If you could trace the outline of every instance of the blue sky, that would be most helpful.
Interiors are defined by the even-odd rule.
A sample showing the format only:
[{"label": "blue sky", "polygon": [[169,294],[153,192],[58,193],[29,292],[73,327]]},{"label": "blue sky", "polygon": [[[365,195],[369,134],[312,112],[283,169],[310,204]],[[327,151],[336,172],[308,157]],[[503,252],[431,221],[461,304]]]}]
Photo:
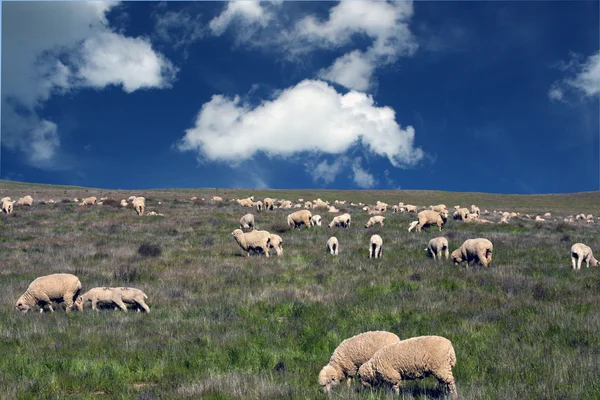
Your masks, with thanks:
[{"label": "blue sky", "polygon": [[502,193],[555,193],[600,190],[600,114],[600,13],[598,1],[464,2],[369,2],[353,0],[340,2],[239,1],[235,2],[2,2],[1,178],[20,181],[129,189],[208,187],[444,190]]}]

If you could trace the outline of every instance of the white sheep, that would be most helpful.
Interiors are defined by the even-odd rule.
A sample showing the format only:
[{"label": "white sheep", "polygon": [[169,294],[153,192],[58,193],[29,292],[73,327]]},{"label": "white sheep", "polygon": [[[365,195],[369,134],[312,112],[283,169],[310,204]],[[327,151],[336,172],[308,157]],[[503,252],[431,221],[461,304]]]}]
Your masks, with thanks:
[{"label": "white sheep", "polygon": [[424,210],[418,213],[418,223],[416,226],[416,232],[421,232],[422,228],[435,225],[439,227],[439,231],[441,231],[443,226],[447,220],[447,216],[448,216],[446,212],[438,212],[430,210]]},{"label": "white sheep", "polygon": [[124,199],[122,199],[120,203],[121,208],[122,207],[126,207],[128,206],[128,202]]},{"label": "white sheep", "polygon": [[71,274],[59,273],[39,277],[32,281],[25,293],[18,299],[15,305],[18,311],[26,312],[35,306],[40,304],[40,312],[43,312],[46,304],[52,313],[53,312],[52,301],[64,301],[66,305],[66,311],[69,312],[72,308],[77,297],[82,287],[81,283],[77,276]]},{"label": "white sheep", "polygon": [[124,311],[128,310],[126,304],[133,304],[139,313],[141,308],[148,313],[151,311],[145,301],[149,297],[141,290],[136,288],[124,287],[97,287],[92,289],[91,289],[76,299],[75,304],[78,310],[82,312],[86,303],[90,302],[94,311],[98,311],[97,305],[103,303],[114,304]]},{"label": "white sheep", "polygon": [[535,221],[545,221],[545,219],[540,217],[539,215],[535,217]]},{"label": "white sheep", "polygon": [[326,250],[332,255],[338,255],[339,248],[339,244],[338,240],[335,236],[331,236],[328,240],[326,244]]},{"label": "white sheep", "polygon": [[363,387],[368,388],[383,384],[391,385],[395,393],[398,394],[402,380],[409,380],[420,379],[432,376],[436,378],[440,384],[444,385],[454,398],[457,394],[455,380],[452,373],[452,369],[456,364],[456,355],[451,341],[441,336],[420,336],[389,344],[381,348],[367,361],[359,369],[358,374]]},{"label": "white sheep", "polygon": [[582,243],[575,243],[571,248],[572,270],[580,270],[582,262],[585,261],[586,263],[586,267],[589,268],[590,264],[594,267],[598,265],[598,261],[594,258],[592,250],[590,247]]},{"label": "white sheep", "polygon": [[287,222],[289,226],[300,227],[304,224],[308,229],[311,226],[310,221],[312,214],[309,210],[303,209],[305,210],[300,210],[288,215],[287,218]]},{"label": "white sheep", "polygon": [[263,202],[259,200],[259,201],[256,202],[255,205],[257,209],[257,211],[262,211],[263,207]]},{"label": "white sheep", "polygon": [[322,219],[320,215],[315,215],[311,217],[311,225],[314,226],[319,226],[319,228],[322,224]]},{"label": "white sheep", "polygon": [[383,242],[381,236],[377,235],[373,235],[370,239],[369,248],[369,258],[380,258],[382,255],[382,248]]},{"label": "white sheep", "polygon": [[283,254],[283,246],[282,248],[283,241],[281,237],[279,235],[275,234],[270,234],[269,241],[268,243],[270,248],[276,249],[275,250],[277,255],[279,256]]},{"label": "white sheep", "polygon": [[481,213],[480,212],[480,208],[475,205],[471,205],[471,213],[477,214],[478,218],[479,217]]},{"label": "white sheep", "polygon": [[397,205],[393,205],[392,208],[392,213],[398,213],[399,211],[399,206]]},{"label": "white sheep", "polygon": [[447,212],[447,208],[445,204],[438,204],[440,205],[430,206],[430,210],[432,210],[438,212]]},{"label": "white sheep", "polygon": [[235,201],[241,206],[244,207],[253,207],[253,200],[249,198],[244,198],[246,199],[239,199]]},{"label": "white sheep", "polygon": [[312,202],[308,201],[307,200],[304,204],[304,208],[307,209],[311,209],[312,207]]},{"label": "white sheep", "polygon": [[270,233],[266,231],[254,230],[250,232],[244,233],[241,229],[237,229],[232,232],[232,235],[238,244],[243,250],[247,252],[247,256],[250,256],[250,251],[255,252],[262,251],[269,258],[269,249]]},{"label": "white sheep", "polygon": [[145,208],[145,199],[141,197],[137,197],[133,200],[132,204],[138,216],[142,216],[144,212]]},{"label": "white sheep", "polygon": [[328,212],[333,213],[338,213],[339,211],[340,210],[334,207],[335,206],[330,206]]},{"label": "white sheep", "polygon": [[5,200],[2,203],[2,211],[7,214],[7,215],[12,213],[15,201]]},{"label": "white sheep", "polygon": [[470,214],[468,209],[466,208],[458,208],[460,209],[456,210],[455,211],[453,214],[453,219],[457,220],[468,221],[469,219]]},{"label": "white sheep", "polygon": [[16,205],[22,206],[26,205],[28,206],[32,206],[33,200],[31,196],[29,195],[28,195],[21,198],[17,201]]},{"label": "white sheep", "polygon": [[441,259],[443,253],[447,261],[449,257],[449,247],[448,240],[444,237],[437,237],[430,240],[426,249],[425,250],[432,256],[434,260],[437,259]]},{"label": "white sheep", "polygon": [[396,335],[390,332],[382,331],[370,331],[356,335],[341,342],[334,351],[330,359],[328,364],[323,367],[319,374],[318,381],[326,394],[331,390],[331,388],[346,380],[349,387],[351,381],[363,363],[367,362],[379,349],[390,344],[400,342],[400,338]]},{"label": "white sheep", "polygon": [[[81,203],[79,203],[80,206],[91,205],[95,205],[97,200],[97,198],[95,197],[87,197],[89,198],[84,198]],[[50,201],[47,202],[50,203]]]},{"label": "white sheep", "polygon": [[273,210],[274,208],[274,200],[271,198],[264,198],[263,203],[265,211],[266,210]]},{"label": "white sheep", "polygon": [[164,216],[164,214],[155,212],[156,211],[152,211],[148,213],[147,216]]},{"label": "white sheep", "polygon": [[211,201],[216,202],[222,202],[223,200],[223,198],[218,196],[213,196],[211,199]]},{"label": "white sheep", "polygon": [[468,267],[471,262],[477,263],[478,262],[485,267],[488,267],[492,260],[493,244],[488,239],[482,238],[477,238],[473,239],[468,239],[457,249],[451,253],[451,258],[454,264],[458,265],[466,260]]},{"label": "white sheep", "polygon": [[254,230],[255,228],[255,220],[254,215],[249,213],[245,215],[240,219],[239,223],[242,230],[247,229]]},{"label": "white sheep", "polygon": [[0,199],[0,202],[4,203],[2,202],[6,201],[10,201],[12,200],[11,197],[2,197],[4,198]]},{"label": "white sheep", "polygon": [[550,212],[546,212],[544,215],[545,218],[551,218],[551,214]]},{"label": "white sheep", "polygon": [[385,217],[381,216],[374,216],[370,218],[364,226],[364,228],[369,228],[373,226],[375,225],[373,224],[379,223],[382,228],[384,225],[384,223]]},{"label": "white sheep", "polygon": [[417,213],[418,209],[417,210],[417,206],[411,205],[406,205],[405,207],[407,211],[407,212],[412,213]]},{"label": "white sheep", "polygon": [[348,228],[350,223],[350,221],[349,214],[343,214],[338,216],[334,217],[328,226],[329,228],[336,227]]}]

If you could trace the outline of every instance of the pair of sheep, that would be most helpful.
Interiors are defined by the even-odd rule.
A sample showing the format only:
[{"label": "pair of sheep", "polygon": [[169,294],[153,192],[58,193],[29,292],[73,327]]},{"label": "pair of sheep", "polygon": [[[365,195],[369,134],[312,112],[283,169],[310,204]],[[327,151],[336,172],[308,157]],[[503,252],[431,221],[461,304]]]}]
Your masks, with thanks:
[{"label": "pair of sheep", "polygon": [[283,246],[282,248],[283,240],[279,235],[269,233],[268,231],[260,230],[254,230],[244,233],[241,229],[237,229],[232,232],[232,235],[243,251],[247,252],[247,256],[250,256],[250,251],[255,253],[259,252],[265,254],[266,257],[269,257],[269,248],[274,248],[278,256],[283,254]]},{"label": "pair of sheep", "polygon": [[335,349],[327,365],[323,367],[319,374],[318,381],[326,394],[332,387],[346,380],[349,387],[352,377],[358,375],[363,388],[368,388],[380,385],[389,385],[398,394],[402,380],[422,379],[428,376],[434,376],[450,393],[455,398],[457,394],[455,380],[452,373],[452,369],[456,364],[456,355],[451,341],[441,336],[423,336],[402,340],[396,335],[390,332],[382,331],[373,331],[360,334],[345,340]]}]

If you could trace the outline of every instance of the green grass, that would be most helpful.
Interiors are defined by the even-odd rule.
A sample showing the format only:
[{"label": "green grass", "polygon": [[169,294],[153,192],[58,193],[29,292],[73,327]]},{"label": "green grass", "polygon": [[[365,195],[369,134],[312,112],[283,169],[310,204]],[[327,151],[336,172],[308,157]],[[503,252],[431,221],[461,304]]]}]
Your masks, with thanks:
[{"label": "green grass", "polygon": [[[600,272],[597,267],[574,272],[570,268],[569,246],[580,240],[600,252],[600,228],[595,224],[560,224],[556,219],[581,212],[600,215],[599,192],[563,195],[515,196],[464,193],[401,191],[263,191],[222,189],[119,191],[0,182],[0,195],[16,198],[30,193],[34,198],[34,207],[16,207],[14,216],[0,215],[0,398],[6,399],[325,399],[317,383],[317,375],[341,340],[368,330],[389,330],[404,338],[423,335],[442,335],[453,341],[458,360],[454,372],[461,399],[600,399],[600,308]],[[253,193],[257,199],[265,197],[360,201],[371,204],[376,200],[421,205],[444,203],[448,206],[477,204],[482,209],[541,214],[550,211],[554,217],[541,225],[519,217],[507,225],[449,222],[442,233],[454,251],[466,238],[487,237],[495,244],[491,269],[460,267],[427,258],[424,249],[428,240],[441,234],[434,229],[408,234],[407,227],[414,216],[387,213],[385,227],[362,228],[369,216],[358,207],[345,206],[353,217],[351,229],[282,230],[288,210],[259,213],[235,205],[193,204],[189,197],[245,197]],[[86,290],[96,286],[132,286],[145,290],[151,314],[105,310],[98,312],[17,313],[13,304],[35,277],[58,272],[76,273]],[[259,229],[281,230],[285,251],[283,257],[246,257],[230,235],[246,212],[254,212]],[[166,217],[137,217],[132,209],[95,206],[83,208],[73,204],[39,205],[38,200],[109,196],[119,201],[133,194],[146,196],[148,209],[164,213]],[[422,399],[441,398],[433,379],[406,383],[399,398]],[[385,389],[357,393],[357,381],[350,387],[335,387],[331,399],[386,399],[394,397]],[[368,238],[376,232],[384,238],[383,259],[368,260]],[[325,242],[334,234],[340,240],[340,255],[334,258],[325,252]],[[160,254],[139,249],[143,244],[160,246]],[[333,215],[320,211],[325,226]],[[500,216],[485,216],[497,222]]]}]

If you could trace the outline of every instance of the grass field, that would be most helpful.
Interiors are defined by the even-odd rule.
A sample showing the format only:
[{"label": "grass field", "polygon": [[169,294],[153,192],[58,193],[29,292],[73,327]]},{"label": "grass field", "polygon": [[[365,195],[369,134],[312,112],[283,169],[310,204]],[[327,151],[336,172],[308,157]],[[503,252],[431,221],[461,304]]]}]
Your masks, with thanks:
[{"label": "grass field", "polygon": [[[423,335],[440,335],[452,340],[458,358],[454,371],[460,399],[600,399],[600,270],[593,268],[571,271],[569,249],[574,242],[584,242],[600,253],[599,224],[561,223],[563,216],[581,213],[600,215],[600,193],[530,196],[414,191],[285,191],[206,189],[126,191],[44,186],[0,181],[0,197],[33,195],[34,207],[16,207],[13,215],[0,214],[0,399],[325,399],[316,377],[337,345],[346,338],[368,330],[389,330],[404,338]],[[449,206],[477,204],[481,209],[553,214],[552,220],[541,223],[517,217],[507,225],[448,222],[442,234],[449,239],[451,252],[469,238],[486,237],[495,244],[491,269],[461,267],[427,258],[424,249],[429,239],[441,235],[435,228],[419,234],[406,232],[411,216],[387,213],[384,227],[362,228],[369,216],[358,207],[339,207],[353,215],[352,227],[348,230],[323,228],[289,230],[284,221],[290,209],[259,213],[233,204],[191,203],[190,196],[237,198],[248,196],[315,199],[418,204],[423,207],[442,202]],[[105,310],[98,312],[17,313],[14,303],[35,277],[59,272],[74,273],[80,278],[85,290],[97,286],[134,286],[148,294],[151,314]],[[231,235],[241,215],[253,211],[258,227],[282,235],[285,253],[280,257],[245,257]],[[146,210],[164,213],[165,217],[138,217],[133,210],[103,206],[80,207],[62,199],[109,196],[118,200],[134,194],[146,196]],[[432,378],[405,384],[399,398],[414,399],[443,398]],[[398,399],[385,389],[359,392],[356,380],[351,387],[335,387],[329,399]],[[369,261],[367,249],[370,236],[377,232],[384,240],[383,259]],[[325,242],[333,234],[341,241],[338,258],[325,253]],[[52,205],[35,204],[51,198],[58,202]],[[323,211],[324,226],[333,216]]]}]

